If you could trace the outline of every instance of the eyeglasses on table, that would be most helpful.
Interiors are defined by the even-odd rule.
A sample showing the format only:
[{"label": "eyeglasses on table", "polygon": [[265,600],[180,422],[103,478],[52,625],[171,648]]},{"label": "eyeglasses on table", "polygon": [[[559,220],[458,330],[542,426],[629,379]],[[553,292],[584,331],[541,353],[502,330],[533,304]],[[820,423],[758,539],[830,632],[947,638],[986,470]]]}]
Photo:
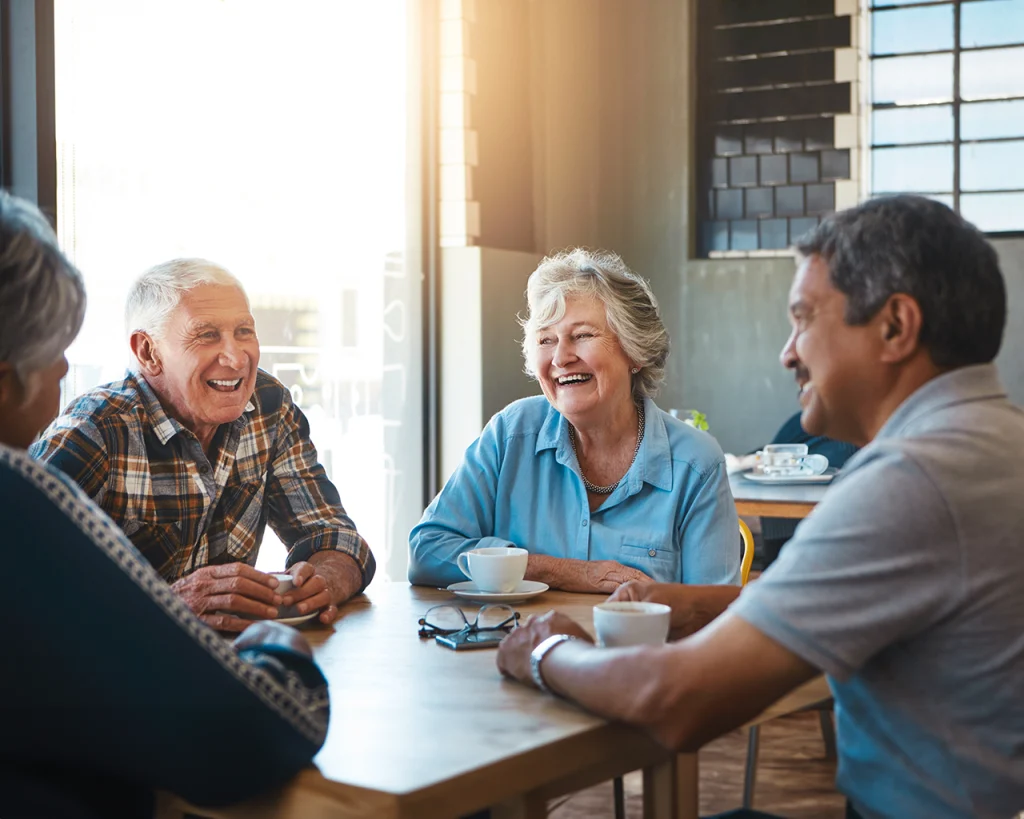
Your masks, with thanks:
[{"label": "eyeglasses on table", "polygon": [[466,632],[495,631],[501,630],[508,632],[517,627],[520,614],[507,605],[499,604],[484,605],[478,610],[467,615],[459,606],[452,604],[443,604],[432,607],[418,620],[420,637],[428,637]]}]

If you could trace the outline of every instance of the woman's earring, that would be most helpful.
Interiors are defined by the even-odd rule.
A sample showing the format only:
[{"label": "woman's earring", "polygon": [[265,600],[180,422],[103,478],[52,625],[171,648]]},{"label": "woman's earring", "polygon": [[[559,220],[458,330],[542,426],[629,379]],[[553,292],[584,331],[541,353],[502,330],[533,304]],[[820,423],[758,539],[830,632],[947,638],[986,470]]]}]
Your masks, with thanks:
[{"label": "woman's earring", "polygon": [[635,368],[635,367],[631,369],[631,373],[635,375],[636,374],[639,372],[639,368]]}]

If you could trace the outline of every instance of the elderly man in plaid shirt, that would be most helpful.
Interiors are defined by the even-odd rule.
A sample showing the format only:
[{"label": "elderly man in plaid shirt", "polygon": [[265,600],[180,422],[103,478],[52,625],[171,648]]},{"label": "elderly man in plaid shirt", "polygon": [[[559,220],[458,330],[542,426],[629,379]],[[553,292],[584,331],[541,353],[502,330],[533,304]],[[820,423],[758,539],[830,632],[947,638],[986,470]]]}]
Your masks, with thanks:
[{"label": "elderly man in plaid shirt", "polygon": [[[135,363],[125,379],[96,389],[74,400],[32,448],[32,455],[68,473],[123,530],[132,542],[198,616],[219,631],[241,631],[254,619],[277,618],[284,607],[298,616],[320,610],[320,621],[329,625],[337,616],[337,606],[365,588],[374,575],[375,559],[342,506],[338,492],[318,462],[306,419],[283,384],[259,369],[260,347],[246,294],[237,279],[222,268],[200,259],[179,259],[151,268],[134,283],[126,305],[126,326]],[[289,549],[287,565],[295,587],[282,596],[276,592],[276,579],[253,568],[267,522]]]}]

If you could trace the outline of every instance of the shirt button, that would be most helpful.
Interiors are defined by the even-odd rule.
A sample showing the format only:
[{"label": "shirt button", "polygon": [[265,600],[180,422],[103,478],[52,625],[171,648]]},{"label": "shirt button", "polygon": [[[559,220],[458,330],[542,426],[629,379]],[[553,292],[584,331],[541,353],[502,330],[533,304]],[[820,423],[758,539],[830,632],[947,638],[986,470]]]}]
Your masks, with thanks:
[{"label": "shirt button", "polygon": [[204,464],[200,466],[199,470],[202,475],[206,475],[210,473],[210,471],[211,471],[209,466]]},{"label": "shirt button", "polygon": [[581,522],[581,526],[583,527],[587,527],[588,525],[588,521],[586,520],[582,520]]},{"label": "shirt button", "polygon": [[650,549],[648,552],[649,556],[654,557],[657,555],[657,551],[654,549]]}]

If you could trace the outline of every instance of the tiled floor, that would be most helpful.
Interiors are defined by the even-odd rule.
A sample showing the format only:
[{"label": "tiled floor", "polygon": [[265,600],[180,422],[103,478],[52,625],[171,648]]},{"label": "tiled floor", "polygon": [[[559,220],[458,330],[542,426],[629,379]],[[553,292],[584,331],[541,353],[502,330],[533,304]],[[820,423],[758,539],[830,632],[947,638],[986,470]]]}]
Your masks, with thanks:
[{"label": "tiled floor", "polygon": [[[845,801],[834,789],[835,765],[825,760],[817,715],[813,713],[797,714],[773,721],[762,726],[755,808],[791,819],[843,819]],[[743,773],[746,754],[746,731],[737,731],[723,737],[701,750],[700,805],[702,816],[734,809],[741,805]],[[613,817],[612,787],[610,782],[574,795],[551,812],[552,819],[601,819]],[[626,778],[627,817],[637,819],[642,816],[641,775],[635,772]]]}]

